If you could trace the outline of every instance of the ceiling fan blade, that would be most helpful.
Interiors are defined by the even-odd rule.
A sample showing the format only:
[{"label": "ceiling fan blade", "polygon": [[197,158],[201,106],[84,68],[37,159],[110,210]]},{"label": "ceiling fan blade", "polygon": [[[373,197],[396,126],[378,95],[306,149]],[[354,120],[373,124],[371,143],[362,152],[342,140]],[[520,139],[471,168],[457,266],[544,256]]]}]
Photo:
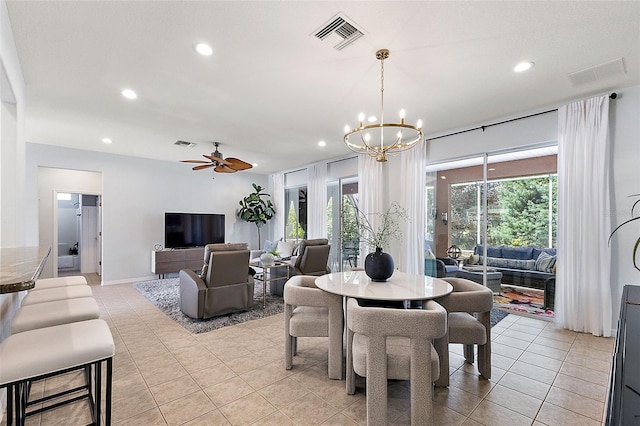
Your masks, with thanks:
[{"label": "ceiling fan blade", "polygon": [[218,162],[220,164],[227,165],[230,163],[226,160],[215,156],[208,155],[204,155],[202,156],[209,159],[212,161]]},{"label": "ceiling fan blade", "polygon": [[234,173],[237,171],[225,165],[218,165],[214,170],[215,172],[226,173]]},{"label": "ceiling fan blade", "polygon": [[202,165],[193,167],[192,170],[196,171],[198,170],[202,170],[208,168],[213,167],[216,165],[214,164],[205,164],[207,165]]},{"label": "ceiling fan blade", "polygon": [[191,163],[198,163],[207,164],[211,163],[209,161],[195,160],[180,160],[180,162]]},{"label": "ceiling fan blade", "polygon": [[253,167],[252,165],[239,159],[231,157],[226,158],[226,160],[231,164],[228,164],[228,166],[236,170],[245,170],[249,169]]}]

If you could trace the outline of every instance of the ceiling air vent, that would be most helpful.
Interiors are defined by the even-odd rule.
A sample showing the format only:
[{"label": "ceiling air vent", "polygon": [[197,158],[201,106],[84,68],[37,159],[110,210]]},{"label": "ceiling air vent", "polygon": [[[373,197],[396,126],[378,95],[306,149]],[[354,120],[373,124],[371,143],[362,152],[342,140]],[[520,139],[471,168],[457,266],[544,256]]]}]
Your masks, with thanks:
[{"label": "ceiling air vent", "polygon": [[192,148],[196,146],[198,144],[191,142],[179,140],[178,140],[173,144],[182,147],[188,148]]},{"label": "ceiling air vent", "polygon": [[356,24],[344,15],[340,13],[332,18],[313,33],[314,36],[322,41],[332,45],[334,49],[341,50],[351,44],[364,35],[364,33],[358,28]]},{"label": "ceiling air vent", "polygon": [[575,86],[589,83],[616,75],[622,74],[626,73],[624,65],[623,58],[620,58],[580,71],[568,74],[568,78],[574,87]]}]

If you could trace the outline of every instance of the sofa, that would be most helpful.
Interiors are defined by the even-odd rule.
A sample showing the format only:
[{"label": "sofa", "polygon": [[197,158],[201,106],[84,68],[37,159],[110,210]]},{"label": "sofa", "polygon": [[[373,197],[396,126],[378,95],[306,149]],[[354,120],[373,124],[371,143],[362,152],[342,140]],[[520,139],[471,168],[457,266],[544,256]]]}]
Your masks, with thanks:
[{"label": "sofa", "polygon": [[[487,258],[486,263],[488,267],[502,273],[502,284],[539,289],[544,291],[544,301],[545,309],[553,309],[555,293],[555,284],[556,258],[557,252],[555,248],[538,248],[530,246],[521,247],[505,246],[487,246]],[[477,245],[468,263],[482,265],[484,264],[482,245]]]}]

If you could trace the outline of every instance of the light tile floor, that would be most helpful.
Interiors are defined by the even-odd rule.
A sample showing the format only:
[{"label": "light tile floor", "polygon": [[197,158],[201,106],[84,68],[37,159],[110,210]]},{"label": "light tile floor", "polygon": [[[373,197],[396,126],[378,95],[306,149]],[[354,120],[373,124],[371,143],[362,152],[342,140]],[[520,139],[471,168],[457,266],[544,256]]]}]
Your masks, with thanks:
[{"label": "light tile floor", "polygon": [[[273,425],[345,425],[366,424],[366,402],[363,385],[358,387],[356,395],[346,395],[344,381],[328,380],[326,373],[326,338],[300,338],[293,369],[287,372],[283,365],[284,343],[283,314],[228,327],[200,335],[193,335],[163,314],[129,284],[100,287],[97,275],[88,275],[103,317],[110,325],[115,342],[113,420],[116,425],[231,425],[250,424]],[[614,340],[559,329],[552,323],[510,314],[493,328],[493,378],[489,381],[480,378],[475,366],[464,363],[461,345],[451,345],[451,384],[449,389],[435,389],[435,415],[431,425],[602,425]],[[28,418],[28,425],[80,425],[91,422],[85,401]],[[410,424],[409,383],[400,381],[389,383],[389,424]],[[37,394],[47,393],[80,377],[67,375],[34,385],[32,392]]]}]

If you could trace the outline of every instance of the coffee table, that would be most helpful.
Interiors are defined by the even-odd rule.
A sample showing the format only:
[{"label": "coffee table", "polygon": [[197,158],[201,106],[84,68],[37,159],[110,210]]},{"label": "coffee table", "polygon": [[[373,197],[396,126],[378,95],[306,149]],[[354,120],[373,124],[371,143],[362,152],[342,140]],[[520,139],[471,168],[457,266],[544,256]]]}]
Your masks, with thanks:
[{"label": "coffee table", "polygon": [[[253,267],[262,269],[262,273],[258,273],[254,276],[254,280],[262,282],[263,288],[263,310],[266,306],[267,283],[274,281],[280,280],[284,279],[286,282],[290,277],[290,273],[291,263],[288,261],[275,260],[272,264],[266,265],[259,261],[250,262],[250,266]],[[271,271],[280,267],[286,267],[286,276],[276,277],[271,277]]]},{"label": "coffee table", "polygon": [[[484,285],[483,271],[482,267],[465,267],[455,272],[455,277],[467,279],[475,282]],[[487,268],[487,282],[486,286],[495,293],[500,293],[501,289],[501,285],[502,273],[491,268]]]}]

